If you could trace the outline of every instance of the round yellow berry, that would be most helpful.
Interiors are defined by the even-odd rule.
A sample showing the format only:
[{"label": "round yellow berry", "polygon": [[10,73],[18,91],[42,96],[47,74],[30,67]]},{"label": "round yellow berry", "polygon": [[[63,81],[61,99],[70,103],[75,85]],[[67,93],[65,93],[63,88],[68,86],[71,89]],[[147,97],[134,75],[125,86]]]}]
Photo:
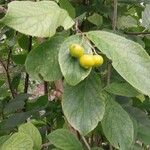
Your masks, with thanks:
[{"label": "round yellow berry", "polygon": [[72,46],[71,44],[69,48],[70,54],[71,56],[76,58],[80,58],[83,54],[84,56],[84,48],[78,44],[72,44]]},{"label": "round yellow berry", "polygon": [[94,65],[94,67],[97,67],[102,65],[104,61],[102,56],[98,55],[93,55]]},{"label": "round yellow berry", "polygon": [[79,62],[82,67],[86,69],[87,69],[91,68],[94,64],[94,62],[93,55],[89,54],[84,54],[84,55],[80,57]]}]

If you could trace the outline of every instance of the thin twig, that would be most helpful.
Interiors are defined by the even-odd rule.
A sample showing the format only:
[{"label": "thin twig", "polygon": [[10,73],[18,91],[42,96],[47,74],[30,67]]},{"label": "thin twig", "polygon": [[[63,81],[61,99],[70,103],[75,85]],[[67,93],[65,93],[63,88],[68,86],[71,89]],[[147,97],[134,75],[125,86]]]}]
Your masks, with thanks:
[{"label": "thin twig", "polygon": [[47,95],[48,95],[48,82],[46,81],[44,81],[44,94]]},{"label": "thin twig", "polygon": [[82,38],[82,42],[84,38],[85,40],[89,41],[87,43],[90,47],[92,50],[94,54],[98,54],[97,53],[95,49],[90,42],[90,41],[86,35],[78,28],[78,21],[76,21],[75,24],[75,29],[76,33],[77,33],[81,34]]},{"label": "thin twig", "polygon": [[86,147],[87,147],[88,150],[91,150],[91,148],[86,140],[84,136],[81,135],[81,137],[83,141],[84,142]]},{"label": "thin twig", "polygon": [[[113,13],[112,24],[112,28],[114,32],[116,30],[117,20],[117,12],[118,0],[113,0]],[[112,66],[111,62],[108,62],[108,67],[107,80],[107,85],[109,85],[111,77],[112,67]]]},{"label": "thin twig", "polygon": [[4,7],[0,6],[0,13],[6,13],[6,11],[7,11]]},{"label": "thin twig", "polygon": [[[26,74],[24,86],[24,93],[27,93],[28,92],[29,82],[29,74],[27,72]],[[29,40],[28,52],[30,52],[32,48],[32,35],[31,37],[30,35]]]},{"label": "thin twig", "polygon": [[4,69],[6,74],[8,85],[9,88],[12,96],[14,99],[15,95],[14,91],[11,85],[11,80],[9,72],[10,59],[11,57],[12,50],[10,47],[7,60],[6,64],[6,66],[0,58],[0,62]]},{"label": "thin twig", "polygon": [[49,142],[47,143],[45,143],[41,145],[41,149],[44,148],[48,147],[48,146],[52,144]]},{"label": "thin twig", "polygon": [[113,0],[113,13],[112,24],[112,28],[115,32],[116,29],[117,21],[117,10],[118,0]]},{"label": "thin twig", "polygon": [[150,34],[150,32],[124,32],[125,34],[132,35],[145,35]]}]

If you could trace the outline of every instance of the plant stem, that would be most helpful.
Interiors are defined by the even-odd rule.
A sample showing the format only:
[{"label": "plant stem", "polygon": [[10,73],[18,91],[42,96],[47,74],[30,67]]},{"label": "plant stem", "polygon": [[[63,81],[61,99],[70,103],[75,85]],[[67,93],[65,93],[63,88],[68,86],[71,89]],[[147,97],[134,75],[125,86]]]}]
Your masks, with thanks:
[{"label": "plant stem", "polygon": [[46,81],[44,81],[44,94],[47,95],[48,95],[48,82]]},{"label": "plant stem", "polygon": [[[29,74],[27,72],[26,74],[24,86],[24,93],[27,93],[28,92],[29,82]],[[32,36],[30,36],[29,39],[28,52],[30,52],[32,48]]]},{"label": "plant stem", "polygon": [[[118,0],[113,0],[113,13],[112,24],[112,28],[114,32],[116,30],[117,20],[117,10]],[[111,84],[110,83],[112,69],[112,65],[111,62],[108,62],[108,67],[107,80],[107,85]]]},{"label": "plant stem", "polygon": [[10,59],[11,57],[12,50],[13,49],[9,48],[8,59],[7,57],[6,67],[5,65],[1,59],[0,58],[0,62],[4,69],[6,74],[8,85],[9,88],[11,93],[12,97],[15,98],[15,94],[13,89],[11,85],[11,80],[9,72]]},{"label": "plant stem", "polygon": [[89,145],[84,136],[81,135],[81,137],[82,139],[85,144],[85,146],[86,146],[88,150],[92,150],[91,149]]},{"label": "plant stem", "polygon": [[117,10],[118,0],[113,0],[113,13],[112,24],[112,28],[115,32],[116,29],[117,21]]},{"label": "plant stem", "polygon": [[150,34],[150,32],[124,32],[125,34],[132,35],[145,35]]}]

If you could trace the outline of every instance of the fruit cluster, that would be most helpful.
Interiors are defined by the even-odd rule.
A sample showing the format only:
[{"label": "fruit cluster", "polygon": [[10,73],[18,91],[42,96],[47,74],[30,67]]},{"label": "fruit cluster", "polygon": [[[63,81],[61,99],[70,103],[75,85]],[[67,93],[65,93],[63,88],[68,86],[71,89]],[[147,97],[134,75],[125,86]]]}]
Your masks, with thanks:
[{"label": "fruit cluster", "polygon": [[92,67],[97,67],[103,64],[103,57],[97,54],[98,55],[86,54],[84,53],[84,49],[81,45],[77,44],[72,44],[69,48],[70,54],[72,57],[80,59],[79,60],[79,62],[82,67],[86,69],[88,69]]}]

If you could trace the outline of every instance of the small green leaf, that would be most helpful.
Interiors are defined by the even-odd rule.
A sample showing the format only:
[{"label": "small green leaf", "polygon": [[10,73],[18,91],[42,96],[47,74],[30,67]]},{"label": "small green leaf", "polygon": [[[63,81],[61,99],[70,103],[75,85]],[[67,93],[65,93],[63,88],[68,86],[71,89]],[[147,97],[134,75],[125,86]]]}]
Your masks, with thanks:
[{"label": "small green leaf", "polygon": [[134,87],[142,92],[146,95],[150,95],[150,57],[142,47],[142,46],[135,42],[134,42],[116,34],[104,31],[91,31],[86,34],[91,41],[95,44],[97,48],[103,52],[108,58],[112,60],[112,64],[113,66],[120,75]]},{"label": "small green leaf", "polygon": [[5,112],[3,113],[9,114],[7,113],[11,113],[24,108],[25,102],[23,102],[29,98],[29,94],[20,94],[18,95],[12,100],[8,102],[3,111]]},{"label": "small green leaf", "polygon": [[119,148],[122,150],[126,150],[129,146],[130,147],[133,141],[134,134],[134,130],[132,121],[126,111],[116,102],[115,102],[114,98],[108,95],[104,95],[106,96],[106,108],[104,116],[102,121],[102,125],[103,131],[106,137],[109,141],[114,147]]},{"label": "small green leaf", "polygon": [[59,62],[62,73],[68,84],[72,85],[76,85],[77,84],[81,81],[85,79],[90,73],[91,69],[85,69],[81,67],[77,59],[71,57],[69,53],[69,47],[70,45],[75,43],[76,44],[82,45],[84,47],[85,53],[92,53],[91,47],[89,45],[88,41],[84,39],[83,39],[78,35],[73,35],[75,36],[71,36],[66,40],[65,40],[60,49],[59,54]]},{"label": "small green leaf", "polygon": [[105,90],[110,93],[117,95],[129,97],[135,97],[140,94],[139,93],[139,92],[129,84],[127,83],[122,83],[114,82],[105,87]]},{"label": "small green leaf", "polygon": [[14,1],[8,4],[8,9],[7,13],[3,19],[1,21],[6,25],[24,34],[41,37],[50,37],[54,35],[58,26],[63,26],[65,30],[69,29],[74,23],[72,19],[69,16],[67,12],[59,7],[56,2],[50,1],[41,1],[37,2],[27,1]]},{"label": "small green leaf", "polygon": [[75,12],[75,8],[74,8],[69,0],[59,0],[60,7],[66,10],[67,10],[67,11],[72,18],[75,18],[75,14],[76,16]]},{"label": "small green leaf", "polygon": [[150,143],[150,126],[145,127],[147,126],[140,126],[138,129],[138,133],[137,138],[143,142],[144,144],[149,145]]},{"label": "small green leaf", "polygon": [[15,64],[24,65],[25,63],[25,62],[27,55],[26,53],[22,54],[18,54],[12,55],[12,60],[13,60]]},{"label": "small green leaf", "polygon": [[103,24],[103,17],[100,15],[96,13],[93,14],[87,18],[89,22],[90,22],[95,25],[99,27]]},{"label": "small green leaf", "polygon": [[138,23],[136,19],[131,16],[122,16],[118,18],[117,25],[118,28],[121,29],[130,28],[139,26],[138,25]]},{"label": "small green leaf", "polygon": [[14,134],[2,145],[1,150],[33,150],[33,142],[31,138],[31,137],[26,134],[22,133],[16,133]]},{"label": "small green leaf", "polygon": [[97,125],[100,120],[102,120],[104,114],[105,108],[105,106],[103,98],[101,95],[101,82],[99,76],[92,74],[86,79],[77,85],[75,86],[70,86],[67,84],[65,84],[64,89],[64,91],[62,103],[62,107],[65,115],[70,124],[82,134],[85,135],[94,129]]},{"label": "small green leaf", "polygon": [[62,76],[59,65],[58,60],[58,54],[60,47],[61,44],[63,40],[63,38],[58,36],[59,37],[54,37],[47,41],[41,44],[30,52],[26,60],[25,66],[27,71],[33,79],[40,79],[39,76],[40,75],[42,76],[45,81],[52,81],[60,79]]},{"label": "small green leaf", "polygon": [[27,112],[23,112],[19,113],[15,113],[12,115],[8,117],[10,118],[3,120],[4,121],[0,123],[2,123],[2,125],[0,129],[1,130],[10,130],[14,129],[17,125],[19,125],[25,121],[26,119],[30,117],[31,113]]},{"label": "small green leaf", "polygon": [[26,123],[22,125],[21,125],[18,130],[19,130],[19,133],[23,133],[26,134],[32,138],[34,146],[33,147],[34,150],[38,150],[41,149],[42,139],[40,134],[37,128],[31,123]]},{"label": "small green leaf", "polygon": [[0,139],[0,150],[4,142],[6,142],[10,137],[10,135],[3,135],[5,136],[1,136]]},{"label": "small green leaf", "polygon": [[82,146],[81,144],[75,136],[76,135],[74,135],[67,130],[63,129],[58,129],[51,133],[47,136],[50,142],[57,147],[63,150],[83,150]]},{"label": "small green leaf", "polygon": [[142,14],[142,24],[146,29],[150,29],[150,19],[149,14],[150,16],[150,4],[147,4],[145,9]]}]

